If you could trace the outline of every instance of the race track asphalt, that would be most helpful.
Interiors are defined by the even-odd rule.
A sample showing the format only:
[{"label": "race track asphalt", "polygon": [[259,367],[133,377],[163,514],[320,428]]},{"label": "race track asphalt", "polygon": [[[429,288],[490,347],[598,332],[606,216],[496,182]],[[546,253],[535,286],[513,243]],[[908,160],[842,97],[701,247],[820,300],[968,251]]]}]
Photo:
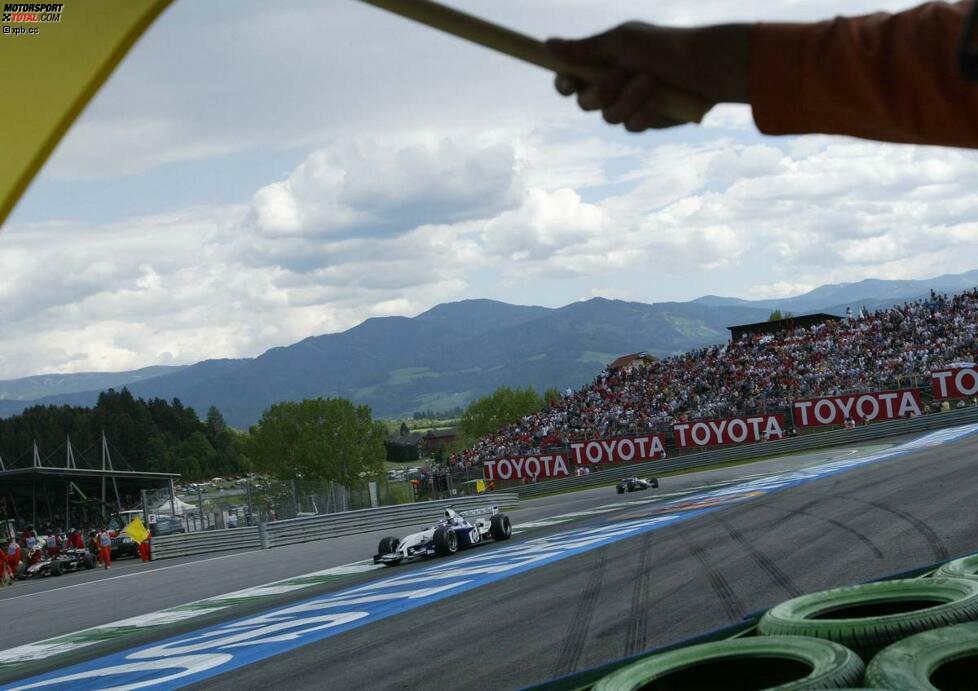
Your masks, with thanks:
[{"label": "race track asphalt", "polygon": [[[366,559],[374,554],[380,538],[395,531],[386,530],[264,550],[232,551],[142,563],[137,559],[117,560],[109,571],[99,569],[16,583],[12,588],[0,589],[0,616],[6,621],[18,621],[18,627],[0,627],[0,650],[30,642],[182,604]],[[889,440],[878,444],[826,450],[768,460],[750,464],[681,475],[665,479],[656,495],[697,491],[765,473],[806,466],[866,450],[888,448],[900,440]],[[520,509],[508,512],[515,526],[545,520],[557,515],[587,510],[623,499],[608,486],[573,493],[551,496],[523,502]],[[624,498],[638,501],[649,498],[645,493],[635,493]],[[46,612],[60,612],[60,616],[39,616],[39,607]],[[401,528],[402,533],[412,532],[411,528]],[[547,531],[544,527],[533,534]]]},{"label": "race track asphalt", "polygon": [[[532,684],[732,623],[749,613],[799,594],[874,578],[978,550],[978,442],[973,439],[840,474],[629,539],[495,583],[475,593],[444,600],[426,607],[301,648],[211,680],[200,689],[256,689],[277,686],[286,678],[291,689],[322,688],[435,689],[447,688],[504,689]],[[613,514],[596,520],[614,522]]]},{"label": "race track asphalt", "polygon": [[[200,688],[305,688],[513,688],[535,683],[716,628],[799,593],[865,580],[977,550],[978,440],[972,438],[852,470],[608,545],[295,650],[206,681]],[[19,584],[0,595],[0,613],[7,622],[22,617],[25,627],[0,629],[0,649],[141,613],[362,559],[373,552],[379,533],[261,551],[129,565],[115,570]],[[853,446],[664,479],[659,494],[690,491],[776,471],[805,467],[860,451]],[[511,515],[516,526],[619,501],[611,487],[529,501]],[[597,515],[583,515],[566,523],[526,531],[527,538],[579,526],[607,525],[654,510],[656,505],[645,503]],[[39,612],[70,611],[72,617],[39,616]],[[108,596],[117,604],[107,610],[101,598]],[[377,578],[375,571],[359,579]],[[318,591],[302,591],[303,599]]]}]

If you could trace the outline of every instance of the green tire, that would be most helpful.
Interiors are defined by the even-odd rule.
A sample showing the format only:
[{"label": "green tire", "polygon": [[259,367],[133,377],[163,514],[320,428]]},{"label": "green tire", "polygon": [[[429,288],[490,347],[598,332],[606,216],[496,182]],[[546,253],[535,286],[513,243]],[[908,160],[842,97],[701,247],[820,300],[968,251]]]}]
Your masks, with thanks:
[{"label": "green tire", "polygon": [[920,632],[954,624],[978,620],[978,581],[958,578],[926,579],[884,581],[832,589],[801,596],[772,607],[763,615],[758,624],[758,632],[762,635],[787,635],[810,636],[834,641],[868,657],[894,642]]},{"label": "green tire", "polygon": [[867,686],[874,685],[897,691],[926,691],[951,688],[959,689],[975,687],[974,669],[978,662],[978,623],[966,623],[925,632],[906,638],[884,649],[871,660],[867,668],[865,682]]},{"label": "green tire", "polygon": [[974,554],[950,561],[941,566],[934,575],[936,577],[942,577],[965,578],[978,579],[978,554]]},{"label": "green tire", "polygon": [[615,671],[597,682],[593,691],[635,691],[639,690],[723,688],[727,691],[769,689],[788,691],[806,689],[833,689],[858,686],[864,673],[864,666],[857,654],[843,646],[824,640],[800,637],[752,637],[713,642],[682,648],[645,658]]}]

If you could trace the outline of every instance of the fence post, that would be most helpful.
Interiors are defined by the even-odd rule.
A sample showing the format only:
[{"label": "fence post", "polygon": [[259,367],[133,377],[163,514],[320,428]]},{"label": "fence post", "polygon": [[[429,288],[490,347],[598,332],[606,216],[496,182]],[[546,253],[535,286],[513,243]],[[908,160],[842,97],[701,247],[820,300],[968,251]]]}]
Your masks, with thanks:
[{"label": "fence post", "polygon": [[261,549],[269,549],[271,546],[267,530],[267,523],[263,521],[258,524],[258,532],[260,541]]},{"label": "fence post", "polygon": [[202,494],[199,482],[196,485],[196,490],[198,502],[199,521],[200,525],[199,530],[204,530],[204,514],[203,509]]}]

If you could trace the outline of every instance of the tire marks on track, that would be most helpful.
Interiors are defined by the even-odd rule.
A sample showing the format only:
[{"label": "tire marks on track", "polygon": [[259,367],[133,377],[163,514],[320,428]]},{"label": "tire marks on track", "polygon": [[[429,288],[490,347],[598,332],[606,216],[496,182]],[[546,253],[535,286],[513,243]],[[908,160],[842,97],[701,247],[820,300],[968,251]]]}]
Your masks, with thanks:
[{"label": "tire marks on track", "polygon": [[735,622],[742,618],[745,608],[722,573],[713,567],[707,557],[705,550],[692,538],[688,529],[684,528],[677,528],[677,532],[682,536],[684,543],[706,574],[713,590],[717,596],[729,620]]},{"label": "tire marks on track", "polygon": [[[840,521],[822,516],[802,509],[791,509],[773,504],[772,502],[767,502],[759,505],[758,508],[765,509],[788,515],[790,517],[807,517],[827,523],[851,535],[859,541],[871,551],[877,559],[883,559],[884,555],[881,549],[866,535]],[[813,502],[807,502],[804,506],[806,507],[819,502],[817,500]]]},{"label": "tire marks on track", "polygon": [[563,676],[575,670],[582,654],[601,590],[608,559],[608,547],[596,549],[595,561],[580,599],[577,603],[569,625],[569,630],[562,642],[559,655],[552,671],[552,677]]},{"label": "tire marks on track", "polygon": [[630,655],[646,649],[646,634],[648,622],[649,604],[649,591],[651,583],[651,560],[653,533],[648,533],[643,537],[639,555],[637,571],[635,575],[630,605],[630,609],[626,632],[624,654]]},{"label": "tire marks on track", "polygon": [[936,561],[943,561],[949,559],[950,555],[939,535],[924,521],[901,509],[895,508],[884,503],[866,500],[847,494],[825,494],[812,492],[826,497],[846,500],[872,507],[899,518],[908,524],[924,538],[932,552]]},{"label": "tire marks on track", "polygon": [[722,526],[730,536],[772,579],[779,586],[792,597],[800,596],[804,592],[766,555],[755,547],[750,541],[745,538],[741,532],[728,521],[718,515],[714,515],[714,520]]}]

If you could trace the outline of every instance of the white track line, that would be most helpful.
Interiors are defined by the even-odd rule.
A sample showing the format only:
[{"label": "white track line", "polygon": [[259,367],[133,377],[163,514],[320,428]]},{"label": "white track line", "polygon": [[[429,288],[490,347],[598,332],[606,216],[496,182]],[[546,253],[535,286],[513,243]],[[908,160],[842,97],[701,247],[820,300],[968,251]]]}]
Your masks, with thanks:
[{"label": "white track line", "polygon": [[258,549],[212,557],[145,570],[141,570],[119,575],[53,588],[47,589],[10,597],[0,598],[0,607],[6,602],[29,597],[42,596],[51,593],[79,587],[95,585],[125,578],[137,576],[142,576],[176,568],[183,568],[194,564],[203,563],[259,552],[264,550]]},{"label": "white track line", "polygon": [[0,651],[0,666],[40,659],[102,642],[94,633],[103,631],[110,635],[113,630],[125,629],[125,634],[136,628],[148,629],[191,619],[215,611],[235,606],[236,600],[245,599],[259,600],[273,595],[310,588],[322,584],[308,579],[325,576],[339,576],[386,568],[382,565],[374,565],[371,560],[364,560],[292,577],[274,582],[147,613],[16,647]]}]

